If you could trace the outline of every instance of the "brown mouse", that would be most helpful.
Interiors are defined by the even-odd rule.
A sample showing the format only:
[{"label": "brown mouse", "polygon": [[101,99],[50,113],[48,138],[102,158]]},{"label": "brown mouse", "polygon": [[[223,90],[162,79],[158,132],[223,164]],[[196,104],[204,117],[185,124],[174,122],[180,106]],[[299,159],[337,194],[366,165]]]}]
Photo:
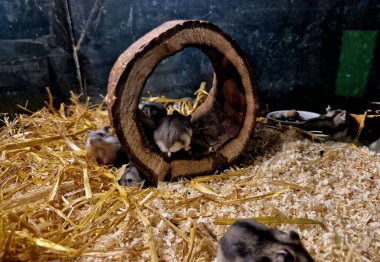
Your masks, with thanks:
[{"label": "brown mouse", "polygon": [[128,162],[128,158],[123,150],[119,140],[116,135],[112,135],[110,126],[106,126],[100,129],[89,131],[88,136],[86,140],[85,147],[96,160],[98,164],[120,166],[123,164]]},{"label": "brown mouse", "polygon": [[306,262],[310,262],[314,261],[310,254],[308,252],[303,246],[297,232],[293,230],[286,233],[277,229],[270,228],[256,221],[247,219],[245,220],[240,220],[231,225],[220,240],[219,243],[216,262],[232,262],[245,261],[260,262],[264,261],[273,262],[289,262],[293,261]]},{"label": "brown mouse", "polygon": [[153,134],[155,143],[156,143],[160,150],[168,155],[168,157],[171,157],[171,154],[183,149],[187,152],[190,148],[191,138],[193,133],[190,120],[191,120],[191,116],[185,116],[181,114],[177,111],[174,111],[172,115],[168,115],[163,118],[159,123]]}]

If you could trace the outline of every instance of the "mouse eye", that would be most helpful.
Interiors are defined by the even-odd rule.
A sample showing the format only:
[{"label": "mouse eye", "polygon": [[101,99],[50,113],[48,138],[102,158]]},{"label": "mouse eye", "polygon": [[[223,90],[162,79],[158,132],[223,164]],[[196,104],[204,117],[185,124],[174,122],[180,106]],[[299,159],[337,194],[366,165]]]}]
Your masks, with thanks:
[{"label": "mouse eye", "polygon": [[103,133],[99,132],[96,134],[100,137],[104,137],[106,135]]},{"label": "mouse eye", "polygon": [[133,179],[129,178],[128,177],[127,182],[131,183],[133,181],[131,180]]}]

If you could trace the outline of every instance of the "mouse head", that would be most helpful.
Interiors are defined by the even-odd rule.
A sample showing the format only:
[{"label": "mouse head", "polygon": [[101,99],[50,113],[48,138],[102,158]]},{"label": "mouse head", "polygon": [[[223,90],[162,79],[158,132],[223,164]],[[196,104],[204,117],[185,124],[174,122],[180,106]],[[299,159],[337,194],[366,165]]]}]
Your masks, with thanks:
[{"label": "mouse head", "polygon": [[281,262],[291,262],[295,261],[306,262],[310,262],[314,261],[313,259],[307,251],[303,246],[298,232],[290,228],[287,234],[279,230],[273,230],[274,234],[275,242],[273,246],[273,251],[271,252],[272,260],[270,261]]},{"label": "mouse head", "polygon": [[132,166],[130,167],[129,167],[118,181],[119,184],[123,186],[125,185],[128,186],[135,186],[143,182],[143,179],[141,177],[139,172],[136,167]]},{"label": "mouse head", "polygon": [[186,116],[180,113],[179,111],[175,110],[174,109],[172,116],[179,121],[184,124],[190,125],[192,116],[191,114]]},{"label": "mouse head", "polygon": [[347,111],[343,110],[335,110],[334,121],[335,124],[343,124],[347,123],[348,119],[348,116]]},{"label": "mouse head", "polygon": [[153,102],[143,102],[141,108],[142,110],[145,114],[146,115],[154,121],[157,121],[161,119],[167,115],[167,111],[165,107],[162,104]]},{"label": "mouse head", "polygon": [[87,146],[97,147],[102,145],[103,142],[105,138],[111,135],[112,126],[106,126],[102,128],[97,130],[93,130],[88,132],[88,137],[86,143]]},{"label": "mouse head", "polygon": [[326,115],[327,117],[331,117],[334,125],[345,125],[348,123],[349,119],[349,115],[346,110],[338,109],[331,109],[333,108],[329,105],[326,109]]}]

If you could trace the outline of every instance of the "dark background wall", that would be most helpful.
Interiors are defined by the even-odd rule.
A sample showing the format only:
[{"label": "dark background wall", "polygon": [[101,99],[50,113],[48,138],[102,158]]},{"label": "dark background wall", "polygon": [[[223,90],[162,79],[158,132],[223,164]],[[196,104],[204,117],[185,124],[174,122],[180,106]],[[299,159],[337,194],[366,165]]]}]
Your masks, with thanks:
[{"label": "dark background wall", "polygon": [[[367,107],[369,101],[380,101],[380,2],[375,0],[342,1],[332,0],[262,0],[258,1],[242,0],[195,1],[175,0],[141,0],[137,1],[123,0],[0,0],[0,112],[16,112],[16,104],[25,105],[27,100],[29,109],[39,108],[47,98],[44,86],[50,86],[57,102],[66,100],[70,91],[85,92],[97,102],[101,99],[100,94],[105,95],[109,71],[117,57],[137,39],[165,21],[175,19],[201,19],[213,22],[233,38],[243,49],[257,75],[261,105],[268,104],[271,110],[291,108],[314,110],[320,112],[329,104],[355,111],[360,111]],[[212,67],[206,56],[199,50],[191,48],[165,60],[158,66],[146,85],[146,89],[157,95],[163,94],[173,97],[190,96],[203,80],[210,83],[212,76]],[[78,64],[74,62],[73,47],[77,50]]]}]

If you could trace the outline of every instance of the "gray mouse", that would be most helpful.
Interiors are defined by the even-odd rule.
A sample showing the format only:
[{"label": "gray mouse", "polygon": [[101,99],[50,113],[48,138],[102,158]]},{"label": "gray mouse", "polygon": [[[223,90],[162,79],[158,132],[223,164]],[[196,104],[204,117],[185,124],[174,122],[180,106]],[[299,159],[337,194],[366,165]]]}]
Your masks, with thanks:
[{"label": "gray mouse", "polygon": [[338,139],[347,138],[350,122],[350,117],[346,110],[338,109],[333,110],[329,106],[326,110],[326,114],[305,121],[301,126],[303,129],[311,131],[321,131],[329,135],[334,138]]},{"label": "gray mouse", "polygon": [[167,115],[167,110],[162,104],[153,102],[142,101],[139,105],[139,109],[143,111],[146,116],[147,116],[155,122],[159,121],[161,119]]},{"label": "gray mouse", "polygon": [[86,140],[85,147],[96,160],[98,164],[120,166],[123,164],[128,162],[128,158],[123,150],[119,140],[116,135],[111,134],[111,126],[106,126],[100,129],[89,131],[88,136]]},{"label": "gray mouse", "polygon": [[173,115],[168,115],[162,119],[155,130],[153,134],[155,143],[156,143],[160,150],[168,155],[168,157],[171,157],[171,154],[183,149],[186,151],[190,150],[190,146],[192,134],[193,133],[191,125],[191,115],[187,116],[182,115],[177,111],[173,111]]},{"label": "gray mouse", "polygon": [[142,176],[141,178],[140,173],[138,170],[135,166],[130,166],[125,172],[122,176],[118,181],[119,185],[124,186],[135,186],[141,184],[143,181]]},{"label": "gray mouse", "polygon": [[373,142],[369,145],[369,149],[376,152],[380,153],[380,137],[379,139]]},{"label": "gray mouse", "polygon": [[296,231],[292,230],[286,233],[277,229],[270,228],[256,221],[247,219],[243,220],[240,220],[231,225],[221,239],[220,238],[217,254],[216,262],[233,262],[244,261],[261,262],[265,261],[270,262],[289,262],[293,261],[306,262],[310,262],[314,261],[312,257],[302,245],[299,235]]}]

